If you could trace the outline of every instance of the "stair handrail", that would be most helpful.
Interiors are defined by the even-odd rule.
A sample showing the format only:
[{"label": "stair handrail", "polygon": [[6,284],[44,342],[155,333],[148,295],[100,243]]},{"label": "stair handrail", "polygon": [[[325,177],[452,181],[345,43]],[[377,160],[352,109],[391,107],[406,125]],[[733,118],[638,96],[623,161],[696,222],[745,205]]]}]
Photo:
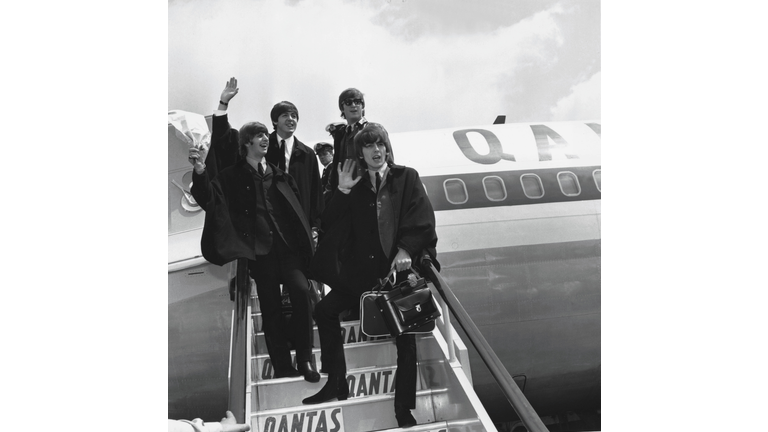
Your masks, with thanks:
[{"label": "stair handrail", "polygon": [[248,328],[250,317],[248,313],[248,304],[250,300],[250,282],[247,269],[247,260],[242,258],[235,261],[236,268],[232,331],[232,340],[230,348],[230,374],[228,408],[234,415],[238,423],[249,423],[247,408],[248,367],[250,361],[248,354]]},{"label": "stair handrail", "polygon": [[[440,295],[477,351],[506,397],[529,432],[547,432],[548,430],[510,375],[462,305],[448,285],[436,269],[427,255],[421,262],[422,267]],[[449,339],[448,343],[453,344]]]}]

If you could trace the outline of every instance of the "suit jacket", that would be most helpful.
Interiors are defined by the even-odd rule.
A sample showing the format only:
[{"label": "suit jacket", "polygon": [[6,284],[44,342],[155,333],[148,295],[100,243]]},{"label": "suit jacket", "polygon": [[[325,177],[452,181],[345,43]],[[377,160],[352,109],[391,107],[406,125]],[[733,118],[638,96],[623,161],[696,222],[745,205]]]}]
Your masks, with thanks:
[{"label": "suit jacket", "polygon": [[[191,193],[206,213],[201,242],[202,255],[213,264],[222,265],[238,258],[257,260],[257,249],[264,250],[264,245],[257,245],[258,237],[255,232],[256,228],[253,216],[257,208],[254,179],[245,159],[241,159],[231,166],[224,169],[213,179],[207,169],[201,176],[193,171],[193,182]],[[273,172],[272,180],[278,192],[278,202],[271,202],[272,206],[282,206],[289,218],[280,222],[290,226],[298,233],[305,233],[295,236],[287,236],[288,245],[302,257],[307,267],[313,253],[313,243],[310,229],[296,194],[298,190],[292,177],[270,164]],[[298,244],[293,244],[292,239],[298,239]]]},{"label": "suit jacket", "polygon": [[[435,266],[439,270],[439,264],[436,259],[436,245],[437,241],[434,212],[416,170],[398,165],[391,165],[383,187],[387,188],[393,209],[394,223],[385,229],[380,225],[375,230],[370,224],[377,224],[377,196],[371,189],[370,181],[366,175],[354,186],[349,194],[335,193],[329,202],[322,217],[322,227],[326,234],[321,240],[311,264],[311,271],[315,279],[328,284],[334,289],[339,289],[353,295],[358,295],[370,289],[384,274],[380,274],[382,260],[386,260],[384,273],[400,247],[410,254],[417,266],[423,253],[429,254]],[[389,236],[390,251],[382,251],[380,236]]]},{"label": "suit jacket", "polygon": [[338,176],[337,167],[344,162],[347,157],[347,147],[353,145],[353,141],[354,135],[362,129],[367,123],[367,119],[363,118],[353,125],[350,131],[347,130],[347,125],[340,124],[330,130],[330,134],[333,138],[334,155],[331,164],[329,165],[330,169],[328,180],[323,191],[323,199],[324,205],[328,205],[330,200],[337,190],[338,182]]},{"label": "suit jacket", "polygon": [[329,179],[329,174],[333,165],[332,163],[329,163],[328,166],[324,167],[323,170],[321,177],[321,190],[323,190],[324,191]]},{"label": "suit jacket", "polygon": [[[299,194],[298,196],[306,217],[311,227],[320,227],[320,215],[323,209],[322,190],[317,158],[315,152],[294,136],[294,145],[287,173],[293,177],[298,188]],[[268,163],[278,166],[282,156],[278,139],[276,132],[272,132],[269,137],[269,145],[266,157]]]}]

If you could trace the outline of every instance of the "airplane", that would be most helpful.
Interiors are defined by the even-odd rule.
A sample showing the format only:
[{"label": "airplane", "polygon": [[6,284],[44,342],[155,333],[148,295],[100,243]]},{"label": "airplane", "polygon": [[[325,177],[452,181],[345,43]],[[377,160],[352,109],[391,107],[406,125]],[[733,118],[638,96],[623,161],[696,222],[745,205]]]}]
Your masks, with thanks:
[{"label": "airplane", "polygon": [[[435,211],[438,239],[437,249],[442,275],[539,416],[570,430],[600,430],[601,389],[600,300],[601,275],[601,126],[599,121],[563,122],[536,122],[507,124],[501,115],[492,124],[390,134],[395,163],[416,168]],[[229,281],[234,275],[232,265],[220,267],[205,262],[198,248],[204,214],[184,194],[191,180],[191,167],[187,162],[187,144],[178,138],[169,124],[169,367],[169,418],[220,418],[226,409],[227,374],[232,305],[229,296]],[[520,422],[476,351],[468,344],[473,388],[494,423],[512,428]]]}]

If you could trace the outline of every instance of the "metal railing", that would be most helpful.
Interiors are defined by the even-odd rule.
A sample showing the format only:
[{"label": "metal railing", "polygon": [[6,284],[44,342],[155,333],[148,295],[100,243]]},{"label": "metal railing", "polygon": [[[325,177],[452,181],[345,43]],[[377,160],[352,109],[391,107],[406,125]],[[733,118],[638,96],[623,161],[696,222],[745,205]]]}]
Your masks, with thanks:
[{"label": "metal railing", "polygon": [[228,408],[234,415],[238,423],[250,423],[250,414],[247,409],[248,405],[249,364],[250,360],[248,349],[251,342],[248,337],[248,329],[250,317],[248,311],[248,306],[250,299],[250,283],[247,268],[247,259],[238,259],[236,263],[234,310],[232,328],[232,338],[230,350],[229,393]]},{"label": "metal railing", "polygon": [[[548,431],[539,417],[488,343],[445,281],[437,271],[431,261],[427,259],[422,262],[422,267],[440,295],[477,351],[506,397],[529,432],[544,432]],[[448,345],[452,346],[452,337],[448,341]]]}]

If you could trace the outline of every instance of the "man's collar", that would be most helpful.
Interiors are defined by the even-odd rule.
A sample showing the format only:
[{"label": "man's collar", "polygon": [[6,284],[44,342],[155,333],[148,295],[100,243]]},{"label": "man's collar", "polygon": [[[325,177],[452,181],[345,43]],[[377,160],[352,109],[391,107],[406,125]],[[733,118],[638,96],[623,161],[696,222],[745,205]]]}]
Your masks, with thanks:
[{"label": "man's collar", "polygon": [[377,171],[380,175],[382,179],[385,179],[389,171],[389,166],[385,163],[380,170],[376,171],[374,171],[368,170],[369,175],[369,179],[370,179],[372,184],[374,184],[375,180],[375,174]]},{"label": "man's collar", "polygon": [[261,164],[264,171],[264,172],[268,171],[266,169],[267,166],[266,161],[266,157],[263,157],[260,162],[256,160],[256,159],[249,156],[246,156],[245,161],[251,166],[255,168],[257,164]]},{"label": "man's collar", "polygon": [[291,136],[287,138],[282,138],[275,130],[275,136],[278,143],[280,143],[281,140],[285,140],[286,141],[286,145],[292,145],[295,139],[295,135],[291,135]]},{"label": "man's collar", "polygon": [[364,117],[360,117],[362,118],[352,125],[347,125],[346,127],[346,131],[348,132],[353,128],[357,128],[359,129],[367,123],[367,121]]}]

